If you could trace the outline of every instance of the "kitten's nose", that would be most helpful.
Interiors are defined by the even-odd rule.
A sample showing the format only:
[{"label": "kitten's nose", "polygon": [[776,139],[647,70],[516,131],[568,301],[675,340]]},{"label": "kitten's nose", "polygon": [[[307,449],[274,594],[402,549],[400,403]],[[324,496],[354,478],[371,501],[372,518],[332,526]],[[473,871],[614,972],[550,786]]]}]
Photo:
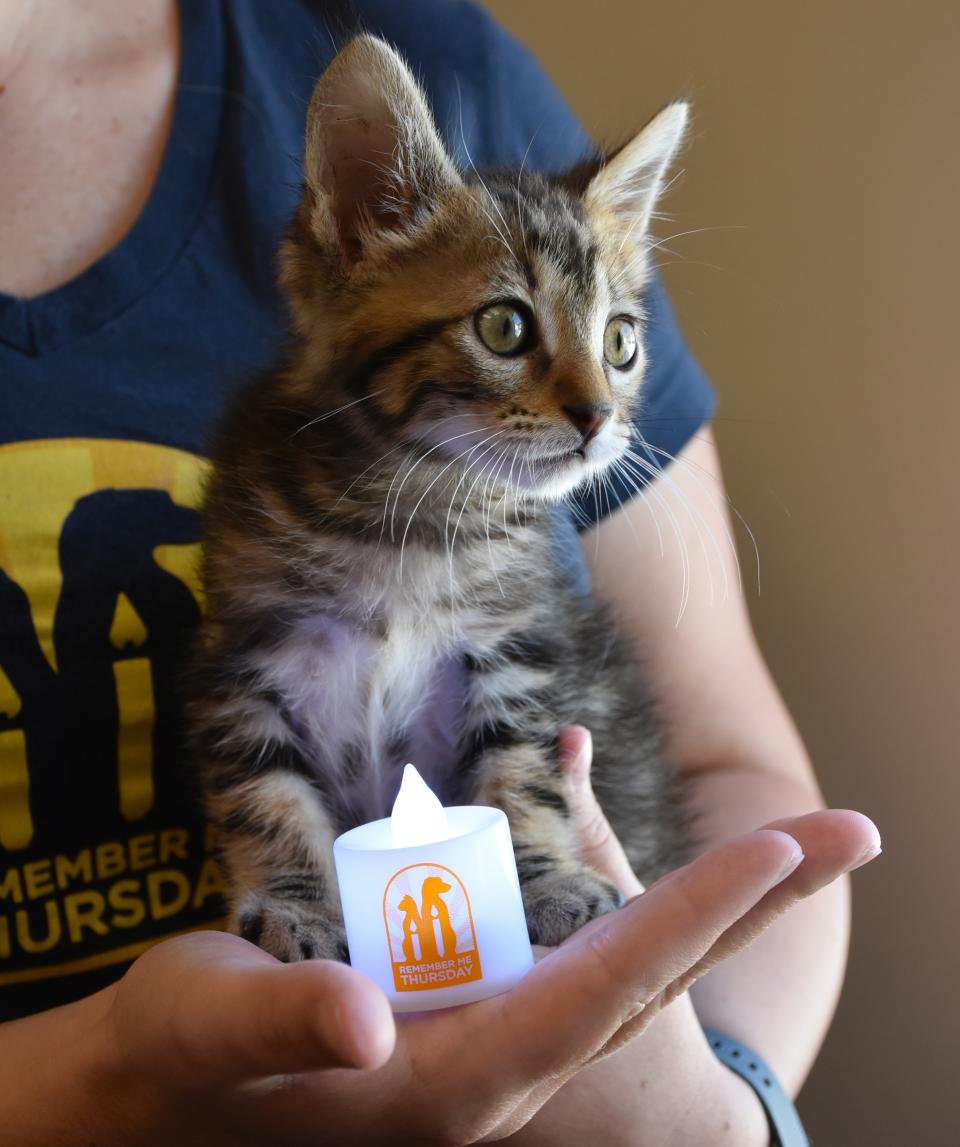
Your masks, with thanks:
[{"label": "kitten's nose", "polygon": [[593,402],[586,402],[578,404],[562,406],[572,424],[581,432],[584,446],[597,435],[609,418],[612,412],[612,406]]}]

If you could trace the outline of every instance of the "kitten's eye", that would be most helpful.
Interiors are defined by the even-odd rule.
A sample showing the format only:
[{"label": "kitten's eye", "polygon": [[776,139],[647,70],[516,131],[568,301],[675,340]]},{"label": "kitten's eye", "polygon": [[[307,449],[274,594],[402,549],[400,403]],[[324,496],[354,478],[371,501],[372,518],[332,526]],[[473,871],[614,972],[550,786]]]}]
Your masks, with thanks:
[{"label": "kitten's eye", "polygon": [[483,343],[493,352],[500,355],[512,355],[520,352],[527,344],[530,331],[530,323],[521,311],[512,303],[498,303],[481,310],[475,317],[475,328]]},{"label": "kitten's eye", "polygon": [[630,365],[636,356],[638,342],[635,327],[627,318],[618,317],[611,320],[607,325],[604,335],[604,356],[611,365],[620,369],[624,369]]}]

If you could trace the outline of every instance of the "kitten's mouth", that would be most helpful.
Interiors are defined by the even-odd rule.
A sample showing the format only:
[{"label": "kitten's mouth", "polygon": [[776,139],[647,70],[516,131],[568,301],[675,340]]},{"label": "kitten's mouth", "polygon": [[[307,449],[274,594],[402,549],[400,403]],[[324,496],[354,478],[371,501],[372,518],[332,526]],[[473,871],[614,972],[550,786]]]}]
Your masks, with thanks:
[{"label": "kitten's mouth", "polygon": [[581,448],[553,454],[526,458],[516,477],[517,484],[540,493],[549,493],[559,482],[564,488],[568,488],[579,480],[579,472],[585,463],[585,451]]},{"label": "kitten's mouth", "polygon": [[552,469],[561,466],[566,466],[572,463],[585,461],[586,454],[583,448],[572,449],[560,453],[535,457],[526,459],[526,465],[533,469],[545,468]]}]

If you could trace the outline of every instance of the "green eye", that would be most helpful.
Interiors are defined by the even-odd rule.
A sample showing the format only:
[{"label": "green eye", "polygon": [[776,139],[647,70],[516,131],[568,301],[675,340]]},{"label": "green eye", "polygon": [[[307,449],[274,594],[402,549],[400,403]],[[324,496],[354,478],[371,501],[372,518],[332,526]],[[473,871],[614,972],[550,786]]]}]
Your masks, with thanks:
[{"label": "green eye", "polygon": [[529,322],[515,305],[508,303],[497,303],[482,310],[475,316],[475,326],[480,339],[490,350],[499,355],[512,355],[522,350],[528,341]]},{"label": "green eye", "polygon": [[627,318],[618,317],[611,320],[607,325],[604,335],[604,358],[612,365],[620,369],[624,369],[631,364],[636,355],[638,342],[635,327]]}]

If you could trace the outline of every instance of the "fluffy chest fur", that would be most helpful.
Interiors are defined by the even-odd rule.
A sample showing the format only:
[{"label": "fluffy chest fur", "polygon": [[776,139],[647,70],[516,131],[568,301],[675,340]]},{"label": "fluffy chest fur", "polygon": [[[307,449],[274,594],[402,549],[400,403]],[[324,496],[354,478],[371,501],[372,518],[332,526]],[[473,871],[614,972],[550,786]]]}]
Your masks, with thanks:
[{"label": "fluffy chest fur", "polygon": [[255,680],[257,694],[270,700],[246,720],[250,735],[298,744],[305,773],[324,795],[339,828],[388,815],[404,763],[410,759],[446,804],[465,799],[463,772],[470,744],[480,728],[511,720],[506,699],[534,691],[544,680],[543,669],[507,658],[504,647],[516,634],[549,626],[550,587],[558,577],[543,528],[527,526],[509,540],[489,538],[466,547],[455,557],[435,546],[410,544],[401,559],[397,549],[333,537],[313,540],[311,561],[315,571],[325,571],[321,583],[292,609],[282,594],[260,606],[282,620],[271,639],[244,651],[237,669]]},{"label": "fluffy chest fur", "polygon": [[414,614],[404,602],[385,601],[376,626],[364,625],[353,616],[324,608],[298,621],[290,635],[261,659],[259,667],[265,682],[281,699],[304,743],[310,746],[309,760],[315,780],[326,787],[340,821],[375,819],[388,813],[405,759],[414,760],[432,787],[447,799],[453,794],[453,772],[459,753],[466,676],[464,654],[469,638],[433,624],[428,613]]}]

